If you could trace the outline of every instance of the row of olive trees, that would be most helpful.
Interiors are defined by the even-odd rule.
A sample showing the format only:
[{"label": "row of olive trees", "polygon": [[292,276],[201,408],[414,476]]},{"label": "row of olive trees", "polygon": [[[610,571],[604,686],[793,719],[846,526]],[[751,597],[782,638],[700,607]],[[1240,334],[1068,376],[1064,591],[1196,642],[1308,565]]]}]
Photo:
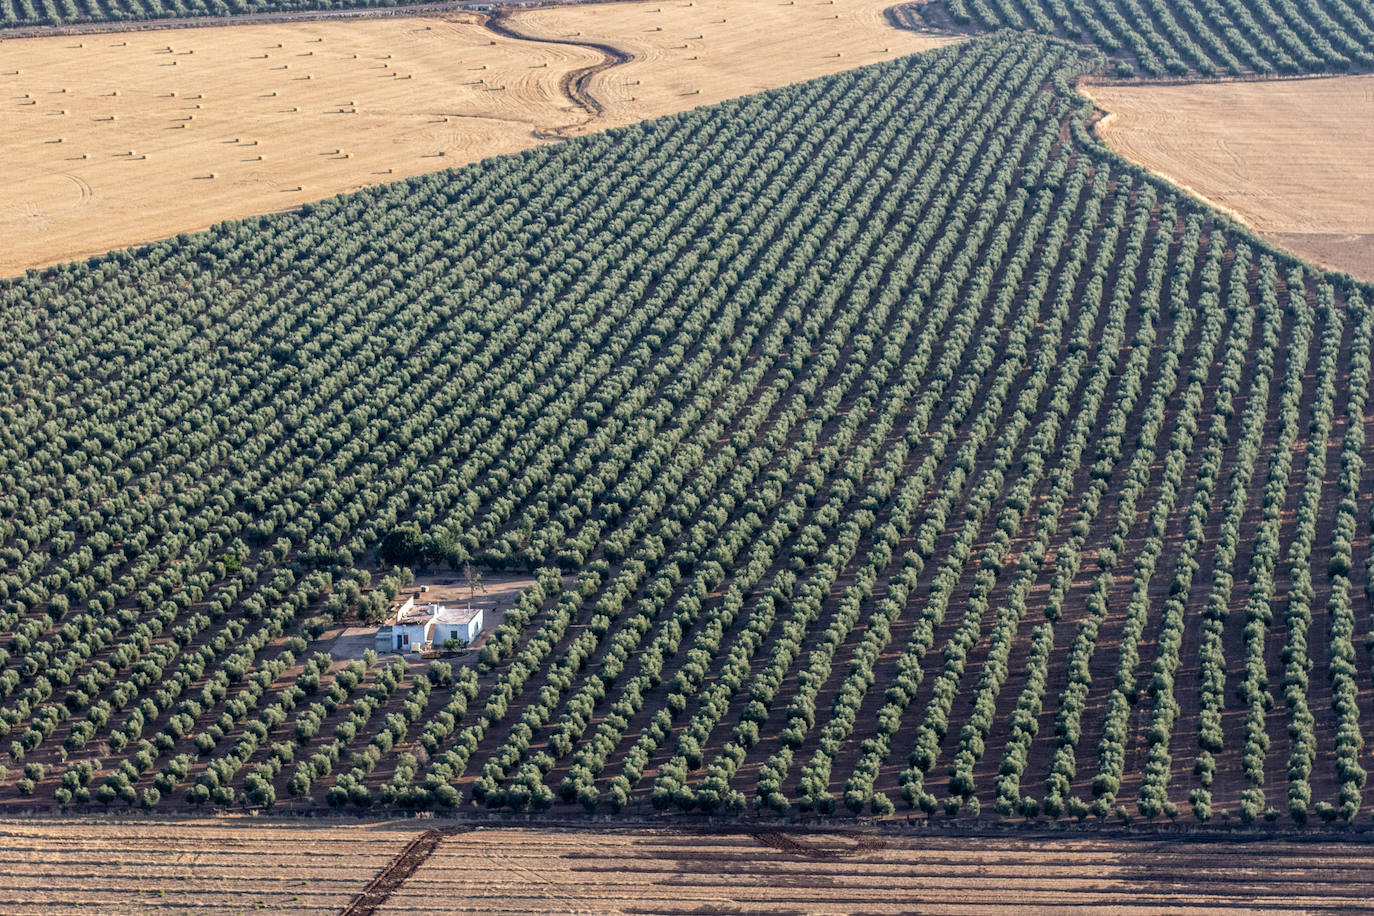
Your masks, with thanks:
[{"label": "row of olive trees", "polygon": [[[1168,793],[1172,772],[1171,740],[1181,707],[1175,695],[1176,677],[1182,661],[1184,629],[1195,576],[1200,568],[1199,558],[1207,538],[1204,526],[1210,517],[1230,437],[1236,395],[1243,393],[1253,400],[1260,386],[1254,384],[1246,391],[1242,386],[1251,354],[1255,317],[1244,288],[1248,275],[1248,261],[1238,252],[1232,261],[1230,281],[1231,296],[1225,301],[1233,320],[1216,381],[1206,438],[1194,473],[1193,499],[1182,519],[1183,538],[1176,552],[1175,570],[1161,611],[1156,654],[1147,693],[1154,701],[1145,735],[1146,756],[1136,808],[1147,818],[1177,810]],[[1202,268],[1200,305],[1214,311],[1222,306],[1221,288],[1222,266],[1218,259],[1209,259]],[[1194,375],[1184,401],[1202,397],[1201,380]]]},{"label": "row of olive trees", "polygon": [[[1129,57],[1147,76],[1184,76],[1194,72],[1206,76],[1341,71],[1374,64],[1374,21],[1363,7],[1348,0],[1309,0],[1303,3],[1219,4],[1198,0],[1181,0],[1168,4],[1138,5],[1127,0],[946,0],[945,7],[954,22],[991,29],[1008,27],[1064,36],[1095,45],[1110,54]],[[1122,76],[1133,75],[1133,67],[1123,61],[1116,72]]]},{"label": "row of olive trees", "polygon": [[[1222,752],[1226,741],[1223,718],[1228,672],[1223,643],[1235,581],[1237,555],[1242,545],[1243,521],[1249,498],[1250,484],[1264,444],[1264,425],[1269,411],[1269,398],[1284,316],[1278,302],[1274,259],[1263,257],[1257,273],[1256,292],[1260,339],[1249,370],[1252,380],[1236,450],[1237,458],[1231,476],[1213,555],[1212,586],[1202,612],[1201,643],[1198,649],[1200,686],[1197,734],[1198,752],[1193,769],[1200,781],[1190,794],[1194,815],[1202,822],[1212,818],[1212,788],[1216,766],[1214,754]],[[1247,293],[1241,280],[1250,263],[1250,249],[1238,245],[1233,263],[1229,301],[1232,312],[1238,315],[1248,307]]]}]

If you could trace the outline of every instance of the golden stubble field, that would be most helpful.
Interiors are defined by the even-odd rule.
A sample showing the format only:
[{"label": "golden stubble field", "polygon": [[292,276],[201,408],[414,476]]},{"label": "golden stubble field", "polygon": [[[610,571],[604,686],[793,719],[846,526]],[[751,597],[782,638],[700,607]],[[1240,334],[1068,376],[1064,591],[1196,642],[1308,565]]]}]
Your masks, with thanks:
[{"label": "golden stubble field", "polygon": [[1272,241],[1318,263],[1374,281],[1374,75],[1289,80],[1155,85],[1096,84],[1079,87],[1108,113],[1096,128],[1108,146],[1233,214]]},{"label": "golden stubble field", "polygon": [[390,19],[237,26],[18,40],[0,44],[0,105],[4,106],[6,170],[0,180],[0,231],[10,243],[0,250],[0,275],[207,226],[221,220],[274,211],[348,190],[524,148],[533,143],[532,130],[570,116],[558,83],[565,71],[601,60],[593,49],[502,39],[491,34],[474,15],[445,19]]},{"label": "golden stubble field", "polygon": [[608,42],[634,55],[634,61],[592,77],[590,91],[605,98],[603,115],[595,118],[566,95],[565,77],[606,60],[594,47],[498,36],[475,14],[244,25],[0,41],[0,107],[6,165],[0,183],[0,276],[209,226],[218,221],[285,209],[330,195],[547,143],[549,130],[571,133],[624,124],[937,46],[947,40],[894,29],[881,16],[886,0],[704,0],[700,2],[612,4],[552,9],[511,18],[511,28],[538,38]]},{"label": "golden stubble field", "polygon": [[628,63],[595,74],[589,81],[590,91],[605,108],[605,124],[620,124],[760,91],[944,45],[955,39],[893,28],[882,13],[891,3],[879,0],[656,0],[652,2],[595,4],[516,11],[505,20],[523,34],[576,41],[582,40],[608,44],[634,56]]}]

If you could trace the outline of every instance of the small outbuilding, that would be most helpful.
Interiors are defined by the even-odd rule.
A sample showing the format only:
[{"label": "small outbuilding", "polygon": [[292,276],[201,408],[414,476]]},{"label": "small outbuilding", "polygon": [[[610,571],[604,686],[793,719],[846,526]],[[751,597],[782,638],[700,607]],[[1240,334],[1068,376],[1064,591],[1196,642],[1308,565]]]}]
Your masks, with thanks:
[{"label": "small outbuilding", "polygon": [[380,653],[393,651],[396,647],[394,643],[393,627],[388,624],[378,628],[375,637],[375,650]]}]

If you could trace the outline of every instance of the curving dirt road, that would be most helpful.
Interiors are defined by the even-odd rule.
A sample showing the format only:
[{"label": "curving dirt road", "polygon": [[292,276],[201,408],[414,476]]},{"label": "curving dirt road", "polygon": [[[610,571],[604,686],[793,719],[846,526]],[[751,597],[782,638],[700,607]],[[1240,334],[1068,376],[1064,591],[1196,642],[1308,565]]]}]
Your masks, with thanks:
[{"label": "curving dirt road", "polygon": [[[546,37],[527,34],[512,26],[509,21],[509,11],[503,10],[485,17],[485,26],[495,34],[516,40],[567,45],[595,50],[603,54],[603,60],[595,64],[570,71],[563,76],[560,82],[560,89],[572,102],[580,107],[594,119],[603,115],[606,109],[591,92],[590,83],[596,75],[633,59],[633,55],[607,43]],[[551,137],[560,137],[579,124],[563,128],[554,128],[544,133]]]}]

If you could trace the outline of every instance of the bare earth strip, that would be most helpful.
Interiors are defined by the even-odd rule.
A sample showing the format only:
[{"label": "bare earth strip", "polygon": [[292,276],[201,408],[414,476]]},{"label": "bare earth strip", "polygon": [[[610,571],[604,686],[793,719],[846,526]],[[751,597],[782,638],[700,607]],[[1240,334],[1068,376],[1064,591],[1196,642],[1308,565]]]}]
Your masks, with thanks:
[{"label": "bare earth strip", "polygon": [[978,837],[896,837],[766,833],[698,834],[668,831],[578,831],[482,829],[446,839],[377,912],[385,914],[460,913],[871,913],[910,912],[971,914],[1015,912],[1133,914],[1232,909],[1241,912],[1353,912],[1364,906],[1374,886],[1374,855],[1368,845],[1310,844],[1284,842],[1228,843],[1149,838]]},{"label": "bare earth strip", "polygon": [[[0,148],[7,162],[0,183],[0,276],[265,212],[546,142],[550,131],[585,131],[623,124],[936,46],[947,40],[893,29],[881,15],[887,0],[801,0],[793,6],[766,0],[705,0],[698,2],[609,4],[587,9],[559,7],[511,20],[521,33],[560,41],[523,40],[491,31],[478,14],[343,21],[310,21],[0,41]],[[586,41],[622,45],[636,60],[594,75],[585,89],[608,99],[597,117],[567,94],[572,76],[607,62],[605,52],[567,37],[580,31]]]},{"label": "bare earth strip", "polygon": [[[472,913],[874,913],[898,911],[936,913],[1065,912],[1128,914],[1231,911],[1248,913],[1359,912],[1374,893],[1374,847],[1358,840],[1274,839],[1260,841],[1152,836],[924,836],[652,829],[545,829],[441,827],[431,820],[325,824],[233,817],[184,821],[19,820],[0,822],[0,913],[30,914],[66,912],[219,914],[257,911],[297,914],[372,912],[391,914]],[[406,878],[366,903],[362,891],[376,878],[399,868]],[[402,854],[428,833],[443,834],[408,866]]]},{"label": "bare earth strip", "polygon": [[1100,84],[1079,86],[1109,115],[1098,124],[1098,132],[1111,148],[1235,215],[1271,240],[1317,263],[1374,281],[1374,75],[1314,79],[1157,85]]},{"label": "bare earth strip", "polygon": [[96,913],[243,913],[258,910],[290,914],[338,913],[421,831],[412,823],[347,824],[267,823],[244,820],[201,820],[172,823],[136,820],[117,822],[76,819],[66,822],[37,820],[0,822],[0,911],[7,914]]}]

